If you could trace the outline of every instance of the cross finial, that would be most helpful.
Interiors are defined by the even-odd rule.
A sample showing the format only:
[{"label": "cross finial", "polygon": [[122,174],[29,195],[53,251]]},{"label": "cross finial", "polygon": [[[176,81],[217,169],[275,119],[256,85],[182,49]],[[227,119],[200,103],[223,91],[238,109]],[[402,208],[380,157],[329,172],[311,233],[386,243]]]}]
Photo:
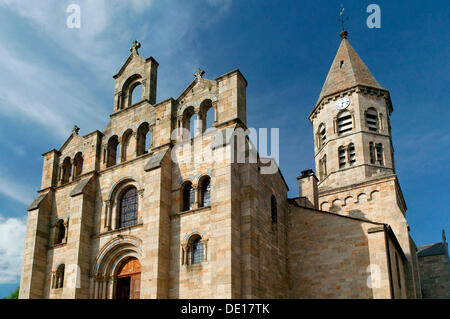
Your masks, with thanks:
[{"label": "cross finial", "polygon": [[445,230],[443,228],[442,233],[442,235],[443,243],[447,243],[446,242]]},{"label": "cross finial", "polygon": [[78,135],[78,133],[80,129],[77,125],[74,125],[73,130],[72,128],[72,133]]},{"label": "cross finial", "polygon": [[194,75],[197,79],[203,78],[202,77],[205,73],[206,72],[201,69],[199,67],[198,69]]},{"label": "cross finial", "polygon": [[341,5],[340,17],[339,21],[340,20],[342,26],[342,30],[340,34],[340,37],[343,39],[347,38],[348,33],[345,29],[345,27],[344,25],[346,20],[349,18],[344,16],[345,10],[345,8]]},{"label": "cross finial", "polygon": [[130,52],[135,53],[138,55],[138,50],[141,46],[140,42],[139,42],[135,40],[130,48]]}]

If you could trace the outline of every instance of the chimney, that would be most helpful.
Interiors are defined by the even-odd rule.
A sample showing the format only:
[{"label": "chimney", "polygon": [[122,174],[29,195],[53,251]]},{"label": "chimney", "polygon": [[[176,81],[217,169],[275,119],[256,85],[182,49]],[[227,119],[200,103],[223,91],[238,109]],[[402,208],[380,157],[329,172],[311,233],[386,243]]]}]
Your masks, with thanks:
[{"label": "chimney", "polygon": [[317,187],[318,180],[314,173],[312,169],[308,169],[301,172],[301,176],[297,178],[299,185],[299,197],[302,197],[306,199],[307,206],[309,206],[313,208],[318,209],[318,185]]}]

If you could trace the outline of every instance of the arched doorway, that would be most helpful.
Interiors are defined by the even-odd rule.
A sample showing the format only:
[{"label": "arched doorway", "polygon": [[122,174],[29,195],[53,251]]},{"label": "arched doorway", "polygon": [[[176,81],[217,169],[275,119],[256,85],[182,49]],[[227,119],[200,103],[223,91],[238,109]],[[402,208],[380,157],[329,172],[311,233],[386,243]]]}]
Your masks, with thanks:
[{"label": "arched doorway", "polygon": [[140,299],[140,287],[141,269],[140,264],[138,258],[132,257],[124,261],[118,270],[116,277],[116,299]]}]

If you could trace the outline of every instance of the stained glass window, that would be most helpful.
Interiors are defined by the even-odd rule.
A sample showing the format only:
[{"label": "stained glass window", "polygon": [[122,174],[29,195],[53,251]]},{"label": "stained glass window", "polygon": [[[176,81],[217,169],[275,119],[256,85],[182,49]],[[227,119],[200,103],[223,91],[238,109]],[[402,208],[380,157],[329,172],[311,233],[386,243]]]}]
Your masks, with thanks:
[{"label": "stained glass window", "polygon": [[210,199],[211,191],[210,178],[208,177],[204,179],[201,190],[202,198],[201,203],[202,207],[206,207],[211,205]]},{"label": "stained glass window", "polygon": [[123,193],[120,202],[120,227],[126,227],[131,226],[136,224],[137,218],[137,204],[138,206],[137,197],[137,191],[135,187],[131,187]]},{"label": "stained glass window", "polygon": [[204,245],[201,241],[201,239],[202,238],[198,237],[193,241],[192,246],[192,264],[197,264],[203,262],[204,256]]}]

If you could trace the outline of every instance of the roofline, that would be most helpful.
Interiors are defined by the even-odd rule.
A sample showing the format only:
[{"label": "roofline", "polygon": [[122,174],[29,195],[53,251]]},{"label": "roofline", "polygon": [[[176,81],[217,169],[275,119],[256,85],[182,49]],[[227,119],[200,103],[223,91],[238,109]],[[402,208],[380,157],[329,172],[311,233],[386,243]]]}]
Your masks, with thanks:
[{"label": "roofline", "polygon": [[382,226],[387,224],[376,222],[367,219],[363,219],[355,217],[345,215],[341,215],[336,213],[329,212],[314,208],[300,205],[295,200],[301,197],[297,197],[295,198],[287,198],[288,202],[298,207],[308,209],[314,211],[318,213],[324,213],[332,216],[345,218],[368,223],[376,225]]},{"label": "roofline", "polygon": [[296,198],[288,198],[288,203],[292,204],[298,207],[303,208],[314,211],[318,213],[324,213],[333,216],[337,217],[341,217],[354,220],[357,221],[364,222],[380,226],[382,226],[384,231],[390,236],[392,240],[394,245],[400,253],[402,259],[405,261],[407,260],[406,256],[403,251],[390,225],[385,223],[381,223],[355,217],[343,215],[338,214],[313,208],[300,205],[294,200],[298,198],[300,197]]},{"label": "roofline", "polygon": [[246,86],[248,86],[248,82],[243,75],[239,69],[235,69],[216,78],[216,80],[217,82],[224,79],[229,77],[235,73],[236,73],[243,78],[242,79],[245,81]]},{"label": "roofline", "polygon": [[[135,55],[143,59],[144,59],[144,58],[137,54],[135,54],[131,53],[125,62],[120,69],[117,74],[113,75],[113,78],[116,79],[122,74],[124,70],[127,65],[131,60],[134,55]],[[145,60],[146,63],[150,61],[154,63],[158,68],[159,64],[152,56],[151,56],[145,59]]]},{"label": "roofline", "polygon": [[339,96],[342,94],[344,94],[357,88],[361,88],[366,89],[375,90],[387,93],[388,102],[389,114],[392,114],[393,110],[392,103],[390,97],[390,91],[384,88],[378,88],[371,86],[361,84],[357,84],[348,88],[331,93],[324,96],[318,100],[318,101],[315,106],[311,113],[309,114],[308,119],[312,122],[311,118],[316,111],[325,99],[330,98],[335,96]]}]

